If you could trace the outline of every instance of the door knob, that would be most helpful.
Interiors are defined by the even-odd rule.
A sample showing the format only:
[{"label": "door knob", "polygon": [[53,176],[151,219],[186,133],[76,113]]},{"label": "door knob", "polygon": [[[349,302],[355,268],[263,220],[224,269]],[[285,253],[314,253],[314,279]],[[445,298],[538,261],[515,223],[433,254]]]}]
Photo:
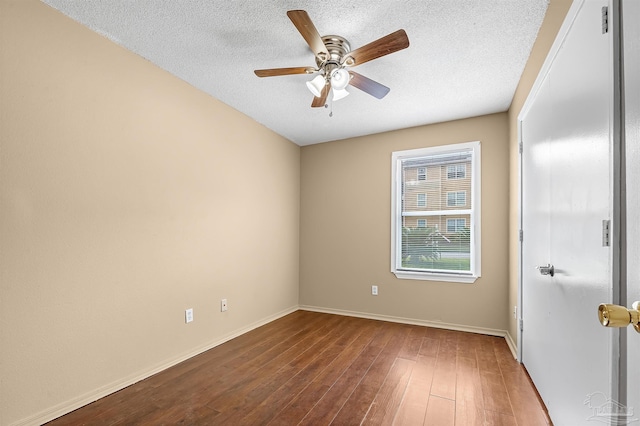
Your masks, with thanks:
[{"label": "door knob", "polygon": [[606,327],[625,327],[630,324],[634,327],[636,331],[640,333],[640,302],[637,301],[632,304],[632,308],[628,309],[622,306],[611,304],[600,304],[598,310],[598,316],[601,324]]},{"label": "door knob", "polygon": [[554,270],[554,266],[550,264],[549,264],[545,266],[539,266],[535,268],[538,269],[541,275],[549,275],[552,277],[553,277],[555,272]]}]

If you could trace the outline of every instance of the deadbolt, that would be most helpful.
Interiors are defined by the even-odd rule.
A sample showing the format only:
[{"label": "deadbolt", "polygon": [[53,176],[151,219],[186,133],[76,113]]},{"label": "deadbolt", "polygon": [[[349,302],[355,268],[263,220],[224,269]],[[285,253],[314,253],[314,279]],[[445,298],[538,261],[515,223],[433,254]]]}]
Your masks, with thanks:
[{"label": "deadbolt", "polygon": [[550,264],[546,265],[548,266],[539,266],[535,268],[538,269],[541,275],[550,275],[552,278],[554,275],[554,266]]},{"label": "deadbolt", "polygon": [[632,304],[632,308],[628,309],[622,306],[611,304],[600,304],[598,310],[598,316],[601,324],[606,327],[625,327],[630,324],[634,327],[636,331],[640,333],[640,302],[638,300]]}]

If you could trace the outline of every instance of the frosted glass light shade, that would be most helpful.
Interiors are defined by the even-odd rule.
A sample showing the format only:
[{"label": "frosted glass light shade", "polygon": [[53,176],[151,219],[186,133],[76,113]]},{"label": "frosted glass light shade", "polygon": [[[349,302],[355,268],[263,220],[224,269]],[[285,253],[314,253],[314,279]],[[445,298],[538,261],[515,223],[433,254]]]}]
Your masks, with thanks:
[{"label": "frosted glass light shade", "polygon": [[341,68],[332,72],[331,77],[331,82],[332,88],[339,90],[345,89],[349,83],[350,79],[350,76],[347,70],[343,68]]},{"label": "frosted glass light shade", "polygon": [[317,75],[313,80],[306,82],[306,84],[308,88],[314,96],[319,97],[321,96],[321,93],[326,83],[324,77],[321,75]]},{"label": "frosted glass light shade", "polygon": [[333,88],[333,96],[332,100],[335,101],[339,100],[349,95],[349,92],[345,89],[337,89]]}]

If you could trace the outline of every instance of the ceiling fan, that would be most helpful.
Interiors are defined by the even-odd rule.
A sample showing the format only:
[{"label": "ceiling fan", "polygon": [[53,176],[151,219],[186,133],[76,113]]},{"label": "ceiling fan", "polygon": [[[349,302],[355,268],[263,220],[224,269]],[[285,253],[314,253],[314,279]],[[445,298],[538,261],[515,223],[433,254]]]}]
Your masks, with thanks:
[{"label": "ceiling fan", "polygon": [[343,98],[349,94],[345,87],[351,85],[381,100],[389,92],[389,88],[360,74],[350,70],[350,68],[409,47],[409,41],[405,31],[401,29],[352,51],[348,42],[345,38],[336,35],[320,36],[318,32],[306,11],[302,10],[291,10],[286,13],[314,53],[317,67],[295,67],[254,70],[255,74],[259,77],[267,77],[298,74],[309,74],[320,73],[312,80],[307,83],[307,87],[315,95],[311,107],[321,107],[325,105],[329,92],[333,91],[332,100],[336,101]]}]

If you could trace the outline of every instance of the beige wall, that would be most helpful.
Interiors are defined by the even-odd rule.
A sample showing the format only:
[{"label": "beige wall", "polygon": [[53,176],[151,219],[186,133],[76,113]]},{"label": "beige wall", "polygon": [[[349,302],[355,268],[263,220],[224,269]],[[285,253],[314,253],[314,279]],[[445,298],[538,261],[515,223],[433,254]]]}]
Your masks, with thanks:
[{"label": "beige wall", "polygon": [[[40,421],[168,365],[301,304],[326,309],[508,331],[515,340],[517,327],[511,312],[517,296],[517,116],[570,4],[571,0],[552,0],[509,113],[505,113],[299,148],[246,117],[36,1],[0,0],[0,426],[23,420]],[[472,285],[395,279],[390,270],[390,157],[392,151],[476,140],[482,140],[482,278]],[[195,309],[195,322],[184,325],[184,309]],[[230,309],[225,315],[218,312],[220,298],[228,297]],[[380,296],[370,296],[370,285],[380,286]]]},{"label": "beige wall", "polygon": [[[519,234],[519,182],[518,123],[517,118],[532,87],[569,9],[573,0],[551,0],[542,25],[515,94],[509,110],[509,180],[510,184],[509,194],[509,305],[512,313],[513,307],[517,305],[518,289],[518,256]],[[517,341],[517,321],[513,315],[509,315],[508,334],[513,341]]]},{"label": "beige wall", "polygon": [[[496,330],[505,330],[507,326],[508,294],[508,241],[509,155],[507,114],[503,113],[440,124],[407,129],[364,137],[303,147],[301,154],[301,203],[300,304],[324,309],[365,313],[378,316],[386,316]],[[473,284],[448,283],[397,279],[390,271],[391,155],[393,151],[464,142],[481,140],[482,179],[482,277]],[[371,296],[371,285],[379,285],[379,296]]]},{"label": "beige wall", "polygon": [[[31,419],[32,424],[94,395],[114,389],[255,324],[286,312],[298,305],[300,148],[232,109],[36,1],[0,0],[0,425]],[[195,322],[185,325],[184,309],[194,308]],[[219,313],[220,298],[228,298],[229,312]]]}]

